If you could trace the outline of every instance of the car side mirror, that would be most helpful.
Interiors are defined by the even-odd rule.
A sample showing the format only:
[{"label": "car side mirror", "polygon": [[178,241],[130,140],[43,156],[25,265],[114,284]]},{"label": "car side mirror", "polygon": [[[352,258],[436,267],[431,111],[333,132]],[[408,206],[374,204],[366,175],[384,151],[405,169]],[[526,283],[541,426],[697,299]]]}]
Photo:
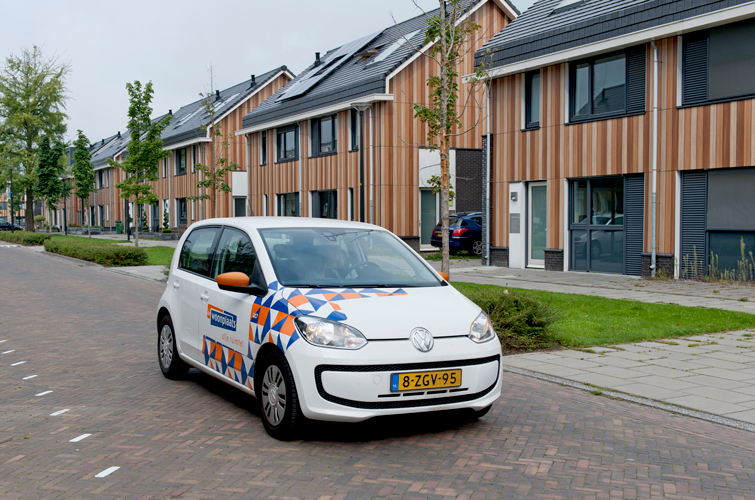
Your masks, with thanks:
[{"label": "car side mirror", "polygon": [[442,277],[445,281],[450,282],[450,278],[449,274],[442,272],[437,273]]},{"label": "car side mirror", "polygon": [[218,287],[222,290],[240,293],[244,293],[257,296],[265,296],[268,290],[260,267],[258,261],[255,263],[253,273],[251,278],[244,273],[240,272],[234,272],[224,273],[217,276],[216,280]]}]

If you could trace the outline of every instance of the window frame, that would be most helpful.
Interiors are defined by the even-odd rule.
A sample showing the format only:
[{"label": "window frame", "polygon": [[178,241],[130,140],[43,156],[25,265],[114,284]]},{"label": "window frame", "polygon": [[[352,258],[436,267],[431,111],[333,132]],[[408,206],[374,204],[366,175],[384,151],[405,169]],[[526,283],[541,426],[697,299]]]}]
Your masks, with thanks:
[{"label": "window frame", "polygon": [[[569,63],[569,94],[568,98],[569,108],[568,119],[570,124],[580,123],[641,114],[645,112],[628,112],[628,107],[629,57],[630,50],[623,50],[615,52],[603,53]],[[593,108],[593,86],[595,61],[601,59],[606,59],[618,55],[622,55],[624,59],[624,110],[617,112],[594,113]],[[581,117],[575,116],[576,78],[577,67],[583,64],[588,64],[588,89],[589,111],[588,115]]]},{"label": "window frame", "polygon": [[[540,128],[540,119],[542,112],[540,105],[542,102],[542,74],[540,69],[524,73],[525,93],[525,105],[524,130],[536,130]],[[531,114],[532,108],[532,80],[536,75],[540,81],[540,92],[538,96],[539,103],[538,108],[538,115],[537,120],[532,120]]]},{"label": "window frame", "polygon": [[[176,269],[190,274],[196,276],[212,281],[216,281],[211,277],[214,267],[214,261],[218,243],[222,234],[224,225],[207,225],[199,227],[193,229],[189,235],[184,241],[184,243],[179,251],[179,256]],[[209,258],[208,275],[201,274],[189,269],[182,267],[182,258],[183,250],[188,240],[194,232],[202,231],[207,229],[214,229],[218,230],[209,248],[210,250],[211,257]]]},{"label": "window frame", "polygon": [[[177,212],[177,225],[188,225],[188,203],[186,197],[182,198],[176,198]],[[182,203],[185,210],[186,214],[185,218],[182,218]]]},{"label": "window frame", "polygon": [[267,165],[267,131],[263,130],[260,134],[260,166],[264,166]]},{"label": "window frame", "polygon": [[[332,114],[312,119],[311,122],[311,140],[312,146],[311,157],[329,156],[330,155],[337,154],[337,114]],[[322,144],[321,140],[322,136],[321,132],[322,128],[322,123],[327,120],[330,121],[332,144],[330,151],[322,152]]]},{"label": "window frame", "polygon": [[350,134],[351,146],[349,151],[353,152],[359,150],[359,137],[360,133],[359,112],[355,109],[351,109],[349,117],[350,117]]},{"label": "window frame", "polygon": [[[297,124],[276,128],[276,163],[282,163],[296,161],[299,159],[299,126]],[[294,157],[290,158],[281,157],[281,153],[285,150],[285,135],[292,130],[294,133]]]},{"label": "window frame", "polygon": [[[175,151],[174,158],[174,176],[186,175],[188,170],[187,159],[188,161],[187,155],[186,148],[180,148]],[[181,166],[183,166],[183,171],[181,171]]]}]

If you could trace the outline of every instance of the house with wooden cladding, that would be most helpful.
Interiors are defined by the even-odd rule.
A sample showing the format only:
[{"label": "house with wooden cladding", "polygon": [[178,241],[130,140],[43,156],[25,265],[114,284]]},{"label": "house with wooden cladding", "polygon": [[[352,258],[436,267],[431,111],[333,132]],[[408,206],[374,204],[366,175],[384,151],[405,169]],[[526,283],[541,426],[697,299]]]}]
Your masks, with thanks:
[{"label": "house with wooden cladding", "polygon": [[[345,44],[315,57],[315,61],[295,79],[243,118],[242,127],[235,133],[246,140],[249,177],[249,200],[253,214],[335,218],[343,220],[364,220],[390,229],[415,248],[430,243],[430,234],[439,219],[439,199],[428,183],[430,176],[440,173],[439,153],[425,148],[427,128],[413,116],[413,103],[427,104],[427,78],[438,73],[436,63],[426,56],[431,45],[425,46],[426,17],[422,15]],[[478,194],[458,197],[451,208],[456,211],[481,210],[481,199],[479,193],[482,152],[482,107],[471,106],[462,118],[463,132],[452,141],[451,163],[452,183],[458,191]],[[474,71],[473,53],[519,14],[506,0],[475,0],[466,5],[465,18],[477,23],[482,27],[464,49],[468,53],[457,72],[462,76]],[[473,174],[453,177],[458,163]],[[470,90],[459,79],[462,103]]]},{"label": "house with wooden cladding", "polygon": [[751,259],[747,252],[755,251],[755,36],[755,2],[738,0],[541,0],[491,39],[476,55],[477,63],[489,63],[491,112],[489,250],[486,255],[488,264],[517,268],[603,272],[646,276],[654,272],[688,278],[705,273],[712,264],[722,269],[737,269],[745,245],[745,261]]},{"label": "house with wooden cladding", "polygon": [[[116,221],[123,221],[126,213],[132,222],[137,218],[152,231],[160,231],[163,225],[163,215],[167,214],[171,228],[180,232],[193,222],[212,217],[210,200],[191,200],[187,198],[211,193],[196,186],[203,173],[194,167],[199,163],[210,165],[214,164],[216,151],[212,141],[214,128],[219,127],[223,135],[229,135],[228,149],[217,148],[218,153],[239,167],[229,173],[227,180],[232,192],[227,193],[217,190],[215,217],[245,216],[249,214],[247,198],[246,148],[243,139],[233,133],[240,128],[243,117],[295,77],[286,67],[282,66],[223,90],[217,90],[211,98],[215,111],[214,125],[202,99],[182,107],[175,113],[168,111],[172,118],[162,135],[164,149],[170,151],[170,155],[159,163],[158,181],[153,183],[153,192],[160,200],[158,204],[147,207],[134,207],[133,202],[122,199],[116,185],[124,179],[122,170],[111,168],[107,160],[122,161],[127,153],[129,135],[119,133],[94,144],[91,149],[96,191],[90,198],[88,211],[94,224],[112,231],[116,229]],[[77,199],[69,199],[69,223],[82,224],[82,202]],[[166,115],[153,118],[158,122]]]}]

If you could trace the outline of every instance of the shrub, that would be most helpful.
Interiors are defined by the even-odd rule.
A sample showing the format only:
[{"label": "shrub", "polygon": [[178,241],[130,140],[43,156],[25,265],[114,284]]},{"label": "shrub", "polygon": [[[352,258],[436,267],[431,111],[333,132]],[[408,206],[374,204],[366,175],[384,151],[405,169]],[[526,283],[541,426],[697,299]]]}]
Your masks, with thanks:
[{"label": "shrub", "polygon": [[15,243],[27,246],[35,246],[42,245],[44,241],[51,238],[50,234],[40,233],[36,233],[21,231],[17,231],[13,232],[9,231],[0,231],[0,240],[12,243]]},{"label": "shrub", "polygon": [[525,351],[556,346],[558,343],[551,331],[551,325],[559,319],[559,311],[549,302],[542,302],[527,293],[510,291],[503,288],[489,289],[481,289],[457,285],[458,289],[479,306],[488,314],[499,337],[504,351]]},{"label": "shrub", "polygon": [[104,266],[131,266],[148,265],[148,256],[144,249],[124,246],[114,245],[107,241],[89,240],[78,241],[59,238],[52,238],[45,241],[44,246],[47,251],[97,263]]}]

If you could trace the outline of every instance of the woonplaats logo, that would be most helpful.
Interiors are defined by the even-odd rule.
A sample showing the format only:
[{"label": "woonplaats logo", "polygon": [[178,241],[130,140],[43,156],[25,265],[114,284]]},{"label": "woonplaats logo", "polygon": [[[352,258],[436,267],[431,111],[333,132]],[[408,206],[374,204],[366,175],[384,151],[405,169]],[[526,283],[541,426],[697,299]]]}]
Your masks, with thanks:
[{"label": "woonplaats logo", "polygon": [[211,326],[217,327],[236,332],[237,320],[237,316],[216,307],[208,304],[208,313],[207,315],[210,320]]}]

